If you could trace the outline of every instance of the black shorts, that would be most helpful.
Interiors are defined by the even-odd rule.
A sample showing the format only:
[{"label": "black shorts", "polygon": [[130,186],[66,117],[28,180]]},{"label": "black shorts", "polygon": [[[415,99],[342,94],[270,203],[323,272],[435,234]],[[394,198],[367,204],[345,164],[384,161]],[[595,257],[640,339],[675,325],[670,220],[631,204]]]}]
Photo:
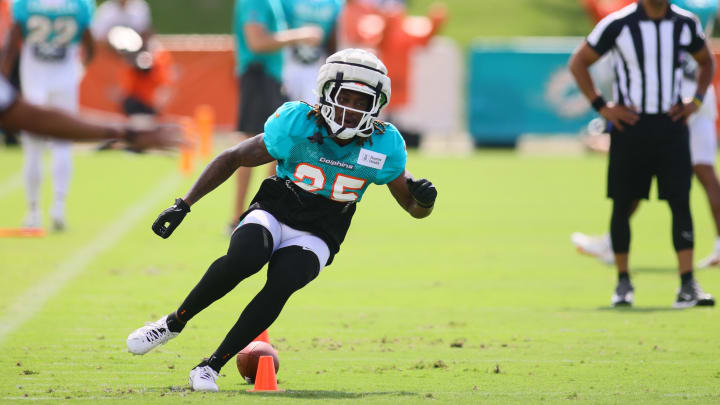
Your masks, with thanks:
[{"label": "black shorts", "polygon": [[237,126],[237,130],[252,136],[264,131],[264,125],[268,117],[287,100],[282,90],[282,86],[280,82],[269,74],[261,64],[256,63],[249,65],[238,81],[239,91],[239,98]]},{"label": "black shorts", "polygon": [[660,115],[641,115],[639,121],[633,126],[627,126],[623,132],[614,129],[611,133],[611,140],[609,158],[607,196],[614,199],[648,199],[652,176],[657,177],[658,197],[665,200],[680,197],[689,197],[692,175],[692,167],[689,144],[689,132],[686,124],[672,121],[667,114]]},{"label": "black shorts", "polygon": [[331,255],[326,265],[330,265],[345,237],[356,209],[356,202],[340,203],[306,191],[297,186],[290,180],[272,176],[264,180],[247,211],[240,218],[240,222],[250,212],[256,209],[261,209],[270,213],[280,222],[293,228],[311,233],[324,241],[328,246]]}]

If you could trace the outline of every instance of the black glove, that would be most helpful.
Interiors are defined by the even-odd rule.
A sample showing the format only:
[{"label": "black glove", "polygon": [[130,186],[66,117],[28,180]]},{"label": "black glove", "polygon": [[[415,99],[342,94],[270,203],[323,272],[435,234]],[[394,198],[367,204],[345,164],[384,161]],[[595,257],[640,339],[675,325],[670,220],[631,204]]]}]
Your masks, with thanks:
[{"label": "black glove", "polygon": [[164,210],[153,223],[152,229],[156,234],[165,239],[169,237],[190,211],[189,205],[181,198],[176,198],[174,205]]},{"label": "black glove", "polygon": [[424,208],[429,208],[434,205],[437,195],[437,191],[433,184],[429,180],[425,179],[413,180],[409,178],[406,181],[410,193],[418,205]]}]

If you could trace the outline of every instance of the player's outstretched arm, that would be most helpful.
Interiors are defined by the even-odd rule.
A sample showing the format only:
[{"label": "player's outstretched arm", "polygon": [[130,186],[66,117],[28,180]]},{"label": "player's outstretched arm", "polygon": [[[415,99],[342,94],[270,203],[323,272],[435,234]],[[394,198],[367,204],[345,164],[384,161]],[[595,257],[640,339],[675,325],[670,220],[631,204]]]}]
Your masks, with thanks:
[{"label": "player's outstretched arm", "polygon": [[429,180],[424,179],[415,180],[411,174],[407,170],[388,184],[388,188],[400,206],[415,218],[423,218],[429,216],[433,210],[434,205],[437,195],[437,191],[435,187]]},{"label": "player's outstretched arm", "polygon": [[131,150],[138,151],[149,149],[167,149],[175,147],[181,144],[182,140],[178,127],[166,126],[144,131],[132,131],[121,125],[110,125],[93,122],[80,116],[72,115],[63,111],[34,105],[19,98],[0,116],[0,123],[10,129],[20,129],[54,138],[80,142],[92,142],[106,140],[115,140],[125,142]]},{"label": "player's outstretched arm", "polygon": [[155,233],[163,238],[168,238],[179,225],[190,210],[190,206],[224,182],[241,166],[252,167],[270,162],[275,160],[268,152],[263,140],[264,134],[259,134],[240,143],[235,146],[224,151],[212,160],[204,170],[184,198],[177,198],[172,206],[163,211],[152,225],[152,229]]}]

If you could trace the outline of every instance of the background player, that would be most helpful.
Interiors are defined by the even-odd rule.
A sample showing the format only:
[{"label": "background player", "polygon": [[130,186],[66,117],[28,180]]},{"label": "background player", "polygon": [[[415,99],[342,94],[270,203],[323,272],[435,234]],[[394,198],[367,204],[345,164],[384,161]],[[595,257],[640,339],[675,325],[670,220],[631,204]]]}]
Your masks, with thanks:
[{"label": "background player", "polygon": [[153,32],[152,25],[152,17],[150,8],[145,0],[106,0],[98,8],[91,29],[95,39],[102,42],[107,40],[108,34],[113,27],[121,26],[130,28],[141,35],[144,41],[148,41]]},{"label": "background player", "polygon": [[[705,190],[715,224],[717,235],[713,251],[710,255],[698,262],[697,268],[720,265],[720,186],[714,168],[717,150],[717,137],[715,123],[717,116],[717,106],[714,88],[712,84],[708,89],[704,100],[700,109],[687,120],[690,133],[690,141],[691,155],[694,173]],[[570,238],[580,252],[594,256],[603,262],[610,265],[614,263],[614,255],[612,249],[612,244],[609,233],[599,236],[591,236],[577,231]],[[712,33],[718,9],[718,0],[673,0],[672,3],[697,15],[701,22],[704,30],[708,36]],[[683,69],[682,98],[691,100],[697,90],[697,62],[689,55],[683,52],[680,56]],[[635,204],[633,211],[637,208]]]},{"label": "background player", "polygon": [[[337,21],[344,4],[344,0],[282,0],[283,9],[287,24],[289,29],[303,29],[307,27],[318,30],[322,37],[317,44],[299,43],[285,47],[283,54],[282,84],[285,97],[291,100],[303,101],[312,104],[317,103],[318,99],[316,92],[315,80],[320,68],[329,54],[335,53],[337,46]],[[235,216],[238,217],[245,207],[245,199],[249,182],[240,182],[237,194]],[[276,169],[274,163],[268,166],[268,174],[273,175]],[[232,221],[232,230],[237,222]]]},{"label": "background player", "polygon": [[216,377],[225,363],[274,322],[290,295],[312,281],[323,267],[330,264],[344,239],[358,202],[370,183],[386,184],[400,206],[416,218],[426,217],[432,212],[437,192],[428,180],[414,180],[405,167],[407,155],[402,137],[392,124],[376,121],[377,116],[390,99],[390,83],[385,66],[371,53],[357,49],[347,49],[330,56],[317,77],[317,90],[321,97],[320,106],[313,107],[301,102],[284,103],[266,122],[264,132],[225,151],[213,160],[183,199],[178,198],[173,206],[162,212],[153,225],[153,231],[166,239],[181,222],[194,203],[225,181],[241,166],[255,166],[278,160],[277,175],[265,180],[231,239],[227,254],[212,263],[204,276],[176,311],[130,334],[127,340],[128,350],[134,354],[143,354],[177,336],[189,320],[269,262],[266,284],[247,306],[216,351],[190,371],[190,385],[194,390],[217,391]]},{"label": "background player", "polygon": [[[315,26],[304,26],[299,28],[289,29],[281,0],[235,0],[233,27],[236,44],[236,71],[238,75],[239,95],[239,105],[237,123],[237,129],[243,139],[262,132],[265,119],[277,109],[287,98],[282,88],[283,48],[290,45],[298,45],[319,46],[323,36],[322,30]],[[237,226],[237,219],[246,208],[245,200],[250,181],[251,171],[249,167],[241,167],[237,172],[237,184],[233,214],[230,224],[230,230]]]},{"label": "background player", "polygon": [[315,26],[321,28],[323,36],[321,42],[315,46],[307,44],[296,44],[286,48],[283,66],[283,83],[287,95],[290,100],[304,101],[314,105],[318,100],[318,96],[315,92],[315,80],[320,69],[328,55],[335,53],[337,46],[337,22],[345,0],[283,0],[283,5],[289,28],[299,28],[307,26]]},{"label": "background player", "polygon": [[[89,63],[94,53],[92,37],[88,29],[95,6],[94,0],[15,0],[13,4],[14,25],[9,38],[7,53],[4,57],[2,67],[3,74],[8,77],[15,56],[20,51],[20,73],[22,93],[28,101],[35,104],[51,106],[73,112],[78,111],[79,84],[83,74],[79,59],[81,51],[80,42],[83,46],[85,64]],[[27,213],[24,226],[35,228],[41,226],[40,193],[42,178],[42,156],[46,140],[39,134],[23,133],[22,140],[25,159],[25,182],[27,198]],[[51,212],[52,228],[58,232],[66,228],[65,205],[72,171],[71,142],[54,140],[49,142],[53,157],[53,206]]]}]

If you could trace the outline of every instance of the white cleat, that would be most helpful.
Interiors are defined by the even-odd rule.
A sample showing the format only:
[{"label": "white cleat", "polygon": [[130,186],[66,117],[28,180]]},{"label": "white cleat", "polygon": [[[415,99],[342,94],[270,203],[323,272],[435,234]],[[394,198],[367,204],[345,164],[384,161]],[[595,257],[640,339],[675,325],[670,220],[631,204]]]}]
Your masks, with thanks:
[{"label": "white cleat", "polygon": [[189,384],[192,390],[197,391],[201,391],[218,392],[219,390],[216,380],[218,377],[218,373],[209,366],[197,366],[190,371],[189,380]]},{"label": "white cleat", "polygon": [[574,232],[571,236],[571,240],[579,253],[593,256],[605,264],[612,265],[615,263],[615,259],[609,237],[607,235],[599,236],[592,236],[578,232]]},{"label": "white cleat", "polygon": [[25,219],[23,221],[22,226],[26,228],[41,228],[42,226],[41,214],[37,211],[29,211],[26,215]]},{"label": "white cleat", "polygon": [[169,331],[167,324],[167,315],[154,322],[148,323],[144,326],[136,330],[129,335],[127,339],[127,347],[129,352],[136,355],[142,355],[176,337],[179,333]]},{"label": "white cleat", "polygon": [[720,265],[720,252],[716,251],[711,254],[698,262],[697,264],[697,268],[706,268]]}]

